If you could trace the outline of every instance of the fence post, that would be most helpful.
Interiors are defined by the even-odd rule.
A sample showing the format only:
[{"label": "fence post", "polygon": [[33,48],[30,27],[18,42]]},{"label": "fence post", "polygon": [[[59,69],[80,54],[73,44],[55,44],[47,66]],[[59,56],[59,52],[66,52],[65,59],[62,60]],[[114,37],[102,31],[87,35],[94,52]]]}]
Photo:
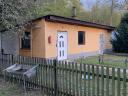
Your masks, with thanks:
[{"label": "fence post", "polygon": [[99,59],[98,57],[99,61],[99,64],[103,64],[104,62],[104,55],[99,55]]},{"label": "fence post", "polygon": [[14,57],[12,53],[11,58],[12,62],[11,62],[13,66],[14,61]]},{"label": "fence post", "polygon": [[125,62],[125,67],[127,67],[127,66],[128,61],[126,57],[124,64]]},{"label": "fence post", "polygon": [[4,56],[3,58],[4,55],[2,53],[2,61],[1,59],[2,63],[2,68],[3,66],[3,60]]},{"label": "fence post", "polygon": [[57,67],[57,60],[55,58],[54,62],[54,66],[53,64],[54,68],[54,96],[57,96],[57,69],[56,71]]}]

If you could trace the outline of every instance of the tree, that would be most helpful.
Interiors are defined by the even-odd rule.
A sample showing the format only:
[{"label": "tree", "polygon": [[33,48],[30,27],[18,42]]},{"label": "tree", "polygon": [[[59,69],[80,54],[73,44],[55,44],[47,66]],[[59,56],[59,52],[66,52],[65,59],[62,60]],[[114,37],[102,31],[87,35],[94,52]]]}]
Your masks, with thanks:
[{"label": "tree", "polygon": [[15,30],[19,29],[18,30],[23,28],[25,23],[33,18],[35,13],[37,13],[34,10],[36,6],[39,2],[39,0],[38,1],[36,0],[0,0],[0,31],[5,30],[3,31],[7,30],[11,32],[15,32],[13,31]]},{"label": "tree", "polygon": [[113,0],[113,3],[112,0],[106,0],[100,1],[102,0],[96,0],[96,2],[92,7],[90,11],[90,16],[87,18],[90,18],[89,21],[98,23],[103,24],[115,26],[117,26],[120,22],[121,15],[119,11],[117,9],[116,10],[114,6],[118,4],[116,4],[117,2],[117,0]]},{"label": "tree", "polygon": [[12,40],[13,38],[17,38],[22,36],[22,32],[23,33],[25,28],[25,24],[29,24],[32,25],[32,22],[28,22],[31,21],[34,17],[35,19],[36,14],[37,14],[36,10],[35,10],[37,6],[41,3],[42,0],[0,0],[0,38],[1,46],[0,44],[1,49],[1,53],[2,51],[3,53],[2,42],[5,38],[8,38],[8,40]]},{"label": "tree", "polygon": [[39,13],[38,16],[42,16],[50,14],[63,16],[67,17],[71,17],[72,15],[72,8],[75,7],[76,7],[77,13],[77,18],[80,19],[85,19],[83,15],[84,12],[85,14],[85,11],[82,5],[81,5],[79,0],[52,0],[55,2],[51,2],[50,0],[49,1],[48,0],[46,4],[46,2],[42,4],[43,5],[37,8],[37,12]]},{"label": "tree", "polygon": [[114,34],[115,34],[113,40],[112,38],[111,42],[113,46],[113,50],[116,52],[119,52],[128,53],[128,14],[127,12],[121,20],[121,22],[116,31]]}]

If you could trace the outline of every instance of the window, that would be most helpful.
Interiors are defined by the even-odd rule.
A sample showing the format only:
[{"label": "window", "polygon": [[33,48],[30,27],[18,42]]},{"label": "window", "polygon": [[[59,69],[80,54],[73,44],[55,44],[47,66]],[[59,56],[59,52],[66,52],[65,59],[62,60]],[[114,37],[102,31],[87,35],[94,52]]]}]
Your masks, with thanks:
[{"label": "window", "polygon": [[79,31],[78,34],[78,44],[80,45],[84,45],[85,43],[85,32],[83,31]]},{"label": "window", "polygon": [[30,32],[25,32],[21,40],[21,45],[23,49],[30,49],[31,47],[31,41],[30,36]]}]

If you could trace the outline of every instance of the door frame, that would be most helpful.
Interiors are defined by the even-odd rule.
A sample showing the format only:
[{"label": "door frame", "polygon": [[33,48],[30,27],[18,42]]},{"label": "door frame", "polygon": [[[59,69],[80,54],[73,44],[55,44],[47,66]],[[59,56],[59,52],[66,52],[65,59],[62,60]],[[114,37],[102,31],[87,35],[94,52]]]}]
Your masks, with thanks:
[{"label": "door frame", "polygon": [[68,59],[68,31],[62,31],[58,30],[57,33],[57,38],[56,36],[57,40],[56,39],[57,43],[56,41],[57,53],[57,61],[58,59],[58,33],[66,33],[67,37],[67,49],[66,47],[67,51],[67,58],[65,59]]}]

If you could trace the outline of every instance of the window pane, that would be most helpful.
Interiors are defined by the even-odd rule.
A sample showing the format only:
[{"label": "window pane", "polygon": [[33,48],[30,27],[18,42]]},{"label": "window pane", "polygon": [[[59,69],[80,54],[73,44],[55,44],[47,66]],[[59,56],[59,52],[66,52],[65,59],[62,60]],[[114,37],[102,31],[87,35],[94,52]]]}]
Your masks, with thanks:
[{"label": "window pane", "polygon": [[64,55],[64,49],[63,51],[63,57]]},{"label": "window pane", "polygon": [[30,49],[31,44],[30,41],[31,43],[30,36],[30,32],[25,32],[21,42],[22,42],[22,48],[25,48]]},{"label": "window pane", "polygon": [[85,44],[85,32],[79,31],[78,34],[78,44]]},{"label": "window pane", "polygon": [[60,49],[61,47],[61,40],[59,43]]},{"label": "window pane", "polygon": [[61,56],[61,49],[60,51],[60,58]]},{"label": "window pane", "polygon": [[64,48],[64,41],[62,41],[62,45]]}]

